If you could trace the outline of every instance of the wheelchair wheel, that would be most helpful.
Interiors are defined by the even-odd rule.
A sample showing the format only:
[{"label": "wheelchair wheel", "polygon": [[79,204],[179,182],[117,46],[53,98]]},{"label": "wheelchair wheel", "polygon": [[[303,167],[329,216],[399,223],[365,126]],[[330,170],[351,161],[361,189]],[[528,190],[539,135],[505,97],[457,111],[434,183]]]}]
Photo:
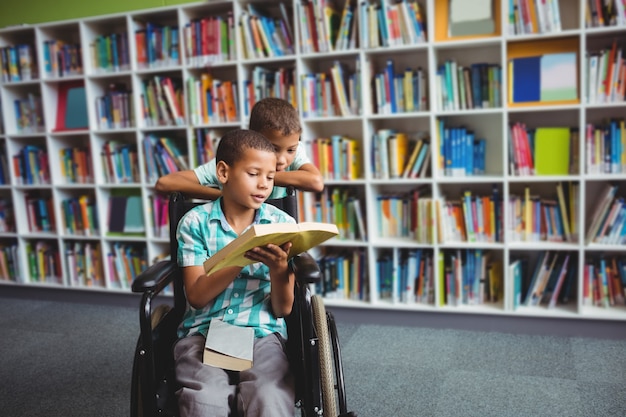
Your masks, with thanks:
[{"label": "wheelchair wheel", "polygon": [[327,417],[338,417],[337,400],[335,389],[334,370],[334,360],[331,350],[332,348],[328,326],[326,313],[322,298],[314,294],[311,298],[314,322],[319,344],[319,353],[320,373],[322,397],[323,415]]},{"label": "wheelchair wheel", "polygon": [[[131,408],[131,417],[144,417],[144,413],[143,409],[141,384],[139,376],[139,369],[137,369],[138,364],[138,360],[136,357],[133,366],[133,385],[131,388],[131,404],[133,404]],[[163,304],[157,307],[152,311],[151,318],[151,326],[153,330],[156,327],[171,308],[170,306]],[[137,342],[136,352],[138,352],[141,347],[141,338],[139,338]]]}]

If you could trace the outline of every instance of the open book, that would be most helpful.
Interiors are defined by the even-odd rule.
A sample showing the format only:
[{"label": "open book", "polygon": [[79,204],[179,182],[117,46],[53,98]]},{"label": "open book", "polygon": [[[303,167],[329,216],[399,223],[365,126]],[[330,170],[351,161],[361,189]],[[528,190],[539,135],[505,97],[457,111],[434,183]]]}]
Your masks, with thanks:
[{"label": "open book", "polygon": [[254,329],[250,327],[242,327],[229,324],[218,319],[213,319],[210,323],[205,345],[203,360],[204,364],[228,370],[241,371],[251,368],[253,363]]},{"label": "open book", "polygon": [[234,266],[244,267],[254,262],[246,258],[245,253],[255,247],[271,244],[281,245],[287,242],[291,242],[292,246],[289,252],[290,258],[310,249],[333,237],[338,235],[338,227],[333,224],[313,222],[303,222],[298,224],[292,223],[262,224],[254,225],[211,257],[204,262],[205,272],[209,275],[225,267]]}]

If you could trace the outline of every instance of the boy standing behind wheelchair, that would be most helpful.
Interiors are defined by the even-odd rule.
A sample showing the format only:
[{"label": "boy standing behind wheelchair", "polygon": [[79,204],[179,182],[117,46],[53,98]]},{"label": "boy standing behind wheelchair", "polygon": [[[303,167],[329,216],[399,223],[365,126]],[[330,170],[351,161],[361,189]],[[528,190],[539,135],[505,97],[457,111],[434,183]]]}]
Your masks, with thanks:
[{"label": "boy standing behind wheelchair", "polygon": [[[268,138],[274,147],[277,158],[275,181],[275,187],[269,198],[282,198],[287,194],[284,187],[292,186],[298,190],[304,191],[321,192],[324,187],[323,179],[318,169],[311,162],[300,142],[300,137],[302,129],[297,111],[288,101],[277,98],[264,98],[255,104],[251,111],[249,125],[250,129],[261,133]],[[214,159],[194,169],[176,172],[160,177],[157,181],[155,187],[157,192],[165,194],[178,191],[190,197],[214,200],[220,196],[219,183],[216,174],[216,160]]]},{"label": "boy standing behind wheelchair", "polygon": [[[207,276],[204,271],[203,262],[216,253],[253,224],[289,222],[294,223],[294,219],[282,211],[264,202],[271,195],[277,170],[275,147],[264,135],[250,130],[235,130],[223,135],[216,153],[216,176],[222,188],[221,197],[191,210],[180,220],[177,233],[179,264],[182,268],[183,279],[188,305],[178,332],[179,339],[174,347],[176,377],[181,387],[177,393],[181,416],[228,416],[231,408],[243,416],[293,416],[295,399],[294,384],[286,352],[286,325],[283,317],[290,314],[294,299],[294,276],[288,267],[287,256],[292,243],[253,248],[246,256],[256,262],[246,267],[227,267]],[[219,319],[234,325],[255,328],[254,367],[240,372],[231,372],[203,364],[202,357],[209,324],[212,319]]]}]

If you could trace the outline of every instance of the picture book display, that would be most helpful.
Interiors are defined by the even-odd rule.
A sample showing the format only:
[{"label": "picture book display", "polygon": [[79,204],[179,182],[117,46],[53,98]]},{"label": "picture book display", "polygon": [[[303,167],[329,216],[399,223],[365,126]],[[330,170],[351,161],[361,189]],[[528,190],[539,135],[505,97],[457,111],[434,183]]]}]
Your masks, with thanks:
[{"label": "picture book display", "polygon": [[242,371],[251,368],[253,364],[254,329],[250,327],[243,327],[230,324],[214,318],[210,323],[205,345],[203,359],[204,364],[224,369],[236,371]]},{"label": "picture book display", "polygon": [[246,231],[204,262],[205,272],[209,275],[225,267],[234,266],[244,267],[255,262],[245,257],[245,253],[253,248],[269,244],[282,245],[287,242],[291,242],[292,246],[289,252],[290,258],[308,250],[339,234],[337,226],[333,224],[313,222],[296,223],[260,224],[253,225]]}]

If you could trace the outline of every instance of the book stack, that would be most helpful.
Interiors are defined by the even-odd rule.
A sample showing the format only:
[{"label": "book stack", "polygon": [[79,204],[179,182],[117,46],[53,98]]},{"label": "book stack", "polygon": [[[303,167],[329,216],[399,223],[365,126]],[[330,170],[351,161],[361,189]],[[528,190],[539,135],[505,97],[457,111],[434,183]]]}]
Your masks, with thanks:
[{"label": "book stack", "polygon": [[112,288],[129,289],[133,281],[141,272],[147,268],[147,256],[145,246],[115,242],[111,244],[111,249],[107,254],[107,259],[109,274],[107,277],[108,287]]},{"label": "book stack", "polygon": [[48,195],[47,197],[31,194],[26,194],[24,197],[29,231],[33,233],[40,232],[55,232],[56,230],[54,211],[51,200]]},{"label": "book stack", "polygon": [[349,69],[347,65],[339,61],[334,61],[327,72],[303,74],[301,78],[302,104],[302,110],[304,118],[335,116],[356,116],[361,112],[360,90],[361,86],[360,81],[359,61],[357,59],[355,72]]},{"label": "book stack", "polygon": [[602,256],[586,259],[584,267],[583,276],[582,301],[584,306],[593,306],[606,308],[625,305],[626,293],[626,258],[620,255],[613,255],[611,256]]},{"label": "book stack", "polygon": [[502,205],[498,192],[494,192],[491,196],[474,196],[471,191],[466,191],[460,200],[442,200],[439,221],[441,225],[442,236],[439,238],[444,242],[502,242]]},{"label": "book stack", "polygon": [[141,84],[142,88],[141,94],[142,104],[142,118],[145,124],[150,127],[157,126],[170,126],[174,125],[181,126],[185,125],[184,101],[182,85],[180,79],[172,79],[171,77],[155,75],[152,79],[143,80]]},{"label": "book stack", "polygon": [[287,16],[286,6],[281,1],[280,5],[281,13],[281,18],[275,18],[263,12],[252,4],[247,4],[247,10],[242,10],[240,17],[240,25],[243,53],[246,59],[258,59],[268,57],[279,57],[294,54],[294,40],[290,20]]},{"label": "book stack", "polygon": [[416,0],[405,0],[393,3],[387,0],[361,2],[359,8],[361,31],[361,42],[364,47],[371,48],[407,45],[412,45],[425,42],[427,37],[424,18],[425,11]]},{"label": "book stack", "polygon": [[236,55],[235,50],[235,31],[234,18],[231,10],[227,14],[194,19],[184,25],[183,30],[183,35],[185,51],[185,56],[188,64],[194,66],[202,66],[212,64],[226,62],[235,59]]},{"label": "book stack", "polygon": [[99,35],[89,45],[92,68],[101,73],[109,73],[129,70],[131,66],[130,62],[128,40],[128,36],[127,32],[114,33]]},{"label": "book stack", "polygon": [[586,130],[585,138],[586,160],[586,172],[589,174],[617,174],[626,172],[626,123],[625,119],[613,119],[608,122],[596,125],[588,124]]},{"label": "book stack", "polygon": [[[188,77],[187,86],[188,112],[192,125],[210,124],[219,123],[233,123],[239,121],[238,89],[238,85],[236,81],[218,79],[207,73],[203,73],[198,80],[195,76]],[[179,122],[184,124],[184,118],[179,118]]]},{"label": "book stack", "polygon": [[377,197],[375,213],[377,213],[378,236],[386,238],[404,238],[425,244],[434,243],[435,239],[436,214],[433,200],[428,189],[420,188],[404,194],[382,194]]},{"label": "book stack", "polygon": [[61,204],[61,208],[64,232],[69,235],[96,236],[99,234],[98,220],[94,198],[86,195],[62,200]]},{"label": "book stack", "polygon": [[149,22],[145,24],[145,28],[139,29],[135,31],[136,58],[138,67],[142,69],[147,68],[158,68],[168,66],[180,65],[179,36],[179,28],[175,25],[162,25],[158,23]]},{"label": "book stack", "polygon": [[437,70],[436,94],[438,109],[445,111],[462,110],[484,108],[495,108],[501,106],[501,83],[502,77],[501,68],[498,64],[475,63],[465,67],[453,60],[447,60],[444,64],[439,66]]},{"label": "book stack", "polygon": [[332,3],[322,0],[305,0],[298,4],[297,13],[303,24],[299,25],[299,33],[301,50],[305,53],[326,52],[350,49],[356,45],[356,21],[354,0],[346,0],[344,8],[340,11]]},{"label": "book stack", "polygon": [[27,145],[20,150],[18,154],[13,156],[14,177],[19,185],[50,184],[50,174],[47,151],[44,146]]},{"label": "book stack", "polygon": [[305,142],[308,147],[307,153],[311,158],[313,163],[320,171],[324,179],[345,180],[350,180],[362,178],[361,159],[361,145],[359,141],[342,135],[333,135],[329,138],[318,138]]},{"label": "book stack", "polygon": [[62,77],[79,75],[83,73],[82,52],[81,44],[72,44],[57,40],[46,40],[43,45],[44,65],[44,70],[47,77]]},{"label": "book stack", "polygon": [[98,243],[86,242],[76,242],[69,242],[66,244],[65,255],[66,268],[69,273],[69,282],[71,286],[78,287],[105,287],[103,266],[101,261],[100,246]]},{"label": "book stack", "polygon": [[393,59],[388,59],[384,71],[374,74],[373,81],[374,87],[373,91],[374,95],[373,100],[375,113],[380,114],[391,114],[418,111],[426,111],[428,107],[426,90],[427,82],[425,71],[420,67],[414,70],[410,68],[405,69],[403,73],[396,73]]},{"label": "book stack", "polygon": [[63,276],[61,271],[62,267],[61,265],[58,247],[53,241],[34,240],[36,241],[29,241],[25,243],[25,248],[28,265],[29,274],[31,282],[36,282],[54,284],[63,284]]},{"label": "book stack", "polygon": [[514,300],[513,308],[515,309],[520,306],[530,307],[535,306],[545,306],[550,309],[555,308],[557,303],[566,304],[572,299],[576,287],[577,265],[577,256],[570,252],[555,252],[547,251],[539,253],[532,272],[527,267],[528,263],[521,262],[517,260],[510,265],[513,273],[515,290],[512,295]]},{"label": "book stack", "polygon": [[323,252],[316,260],[323,274],[324,279],[318,281],[315,285],[315,293],[320,294],[327,298],[344,300],[345,299],[366,301],[369,295],[367,277],[365,272],[366,262],[366,257],[364,249],[357,249],[349,251],[338,251],[333,249],[323,250]]},{"label": "book stack", "polygon": [[243,83],[244,99],[244,115],[249,116],[251,110],[255,103],[266,97],[274,97],[281,98],[289,102],[298,109],[296,92],[295,88],[296,84],[295,68],[292,66],[282,66],[279,68],[268,68],[260,66],[256,66],[251,70],[251,79],[245,79]]},{"label": "book stack", "polygon": [[439,268],[441,289],[443,293],[439,301],[440,305],[454,306],[469,305],[481,305],[489,303],[500,303],[503,299],[503,272],[500,262],[493,260],[490,252],[478,249],[454,250],[445,250],[441,256]]},{"label": "book stack", "polygon": [[108,86],[107,91],[104,95],[96,98],[96,112],[98,116],[98,129],[112,129],[129,128],[134,126],[134,119],[132,97],[132,92],[122,83],[113,83]]},{"label": "book stack", "polygon": [[509,130],[509,159],[511,175],[567,175],[579,173],[578,156],[579,133],[577,129],[566,127],[540,127],[533,129],[528,129],[524,123],[512,123]]},{"label": "book stack", "polygon": [[476,138],[474,132],[463,127],[454,128],[445,125],[445,121],[442,119],[437,120],[438,128],[437,132],[440,152],[440,168],[445,176],[458,177],[478,175],[485,175],[485,170],[486,140],[481,138]]},{"label": "book stack", "polygon": [[67,184],[84,184],[93,182],[93,169],[89,149],[80,147],[75,147],[71,148],[59,149],[59,162],[61,170],[61,175]]},{"label": "book stack", "polygon": [[122,142],[112,141],[107,141],[103,144],[101,154],[103,175],[107,182],[112,184],[135,183],[140,181],[137,148],[135,144],[130,144]]},{"label": "book stack", "polygon": [[161,176],[171,173],[189,169],[186,154],[180,151],[178,145],[172,139],[165,137],[158,137],[152,134],[144,136],[143,143],[145,168],[146,176],[150,182],[155,182]]},{"label": "book stack", "polygon": [[34,46],[30,44],[19,44],[17,45],[0,47],[0,67],[2,74],[2,80],[4,83],[34,80],[38,78],[37,62],[35,58]]},{"label": "book stack", "polygon": [[584,14],[585,27],[589,28],[594,27],[619,26],[626,26],[626,4],[621,0],[610,0],[602,2],[595,0],[585,0],[585,16]]},{"label": "book stack", "polygon": [[[303,207],[308,207],[311,217],[316,222],[331,223],[337,225],[340,239],[344,239],[365,241],[367,236],[364,213],[362,211],[364,206],[362,200],[354,195],[353,191],[347,188],[337,187],[326,187],[323,192],[318,194],[314,199],[306,198],[303,203]],[[307,197],[311,196],[311,193],[307,193]]]},{"label": "book stack", "polygon": [[597,52],[592,52],[587,54],[585,64],[587,69],[588,81],[585,85],[586,91],[587,103],[594,104],[622,102],[626,99],[626,65],[622,47],[618,47],[616,39],[614,40],[611,47]]},{"label": "book stack", "polygon": [[559,0],[510,0],[508,3],[514,7],[509,7],[508,16],[508,26],[510,35],[538,34],[561,32],[561,18]]}]

